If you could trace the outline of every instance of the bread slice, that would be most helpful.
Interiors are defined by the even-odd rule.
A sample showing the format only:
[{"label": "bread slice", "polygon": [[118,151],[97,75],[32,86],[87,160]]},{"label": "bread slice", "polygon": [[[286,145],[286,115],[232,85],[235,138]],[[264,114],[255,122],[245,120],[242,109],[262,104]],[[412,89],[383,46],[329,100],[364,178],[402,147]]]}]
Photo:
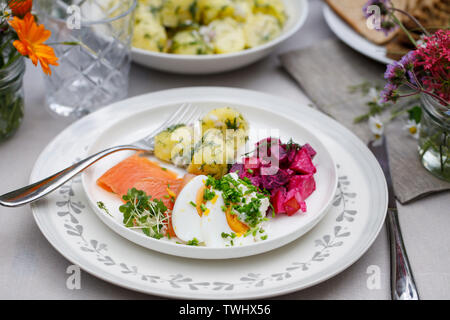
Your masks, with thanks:
[{"label": "bread slice", "polygon": [[[353,28],[362,35],[375,44],[382,45],[392,40],[397,34],[398,30],[395,31],[386,36],[384,32],[369,29],[367,25],[367,19],[365,18],[362,10],[367,1],[368,0],[326,0],[329,6],[344,20]],[[408,0],[392,0],[395,7],[405,10]]]}]

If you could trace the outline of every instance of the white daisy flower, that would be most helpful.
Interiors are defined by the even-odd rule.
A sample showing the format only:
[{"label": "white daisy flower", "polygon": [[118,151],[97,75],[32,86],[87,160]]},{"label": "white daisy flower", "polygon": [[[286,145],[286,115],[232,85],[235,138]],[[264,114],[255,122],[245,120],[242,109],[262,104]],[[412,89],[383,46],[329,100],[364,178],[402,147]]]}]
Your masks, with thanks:
[{"label": "white daisy flower", "polygon": [[384,125],[380,118],[377,116],[371,116],[369,119],[369,125],[371,132],[375,135],[383,135],[384,131]]},{"label": "white daisy flower", "polygon": [[407,130],[410,135],[414,138],[417,139],[419,138],[419,134],[420,124],[418,124],[414,121],[416,120],[408,120],[404,127],[404,130]]},{"label": "white daisy flower", "polygon": [[371,87],[368,92],[368,97],[372,100],[370,101],[377,102],[379,100],[380,96],[376,89],[377,88]]},{"label": "white daisy flower", "polygon": [[384,125],[378,116],[371,116],[369,119],[369,127],[373,135],[374,139],[374,145],[377,145],[377,143],[381,143],[383,134],[384,132]]}]

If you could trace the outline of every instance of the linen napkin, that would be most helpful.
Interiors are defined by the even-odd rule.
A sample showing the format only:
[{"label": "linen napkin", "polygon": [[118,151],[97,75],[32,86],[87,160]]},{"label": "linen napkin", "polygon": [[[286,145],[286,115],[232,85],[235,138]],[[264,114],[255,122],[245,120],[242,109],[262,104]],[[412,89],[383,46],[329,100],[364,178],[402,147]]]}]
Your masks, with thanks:
[{"label": "linen napkin", "polygon": [[[348,88],[368,81],[375,84],[384,85],[383,76],[386,66],[373,61],[358,53],[341,42],[336,40],[328,40],[316,46],[286,53],[280,56],[281,64],[306,92],[318,109],[332,117],[351,130],[367,144],[373,135],[367,123],[354,124],[354,118],[368,112],[367,103],[369,99],[360,94],[352,94]],[[433,193],[450,190],[450,183],[440,180],[424,169],[420,161],[417,148],[418,144],[417,140],[407,134],[403,129],[404,119],[397,119],[386,126],[385,134],[387,138],[391,173],[397,199],[404,204]]]}]

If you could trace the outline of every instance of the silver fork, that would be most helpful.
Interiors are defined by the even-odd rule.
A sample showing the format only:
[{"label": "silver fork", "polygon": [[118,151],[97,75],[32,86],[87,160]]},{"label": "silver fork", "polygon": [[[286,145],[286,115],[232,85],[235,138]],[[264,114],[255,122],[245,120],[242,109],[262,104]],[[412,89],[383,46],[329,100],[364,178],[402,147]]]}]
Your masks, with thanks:
[{"label": "silver fork", "polygon": [[106,156],[119,151],[125,150],[144,151],[150,153],[154,151],[155,138],[158,133],[167,128],[180,123],[189,124],[199,119],[201,113],[198,107],[194,107],[189,104],[184,104],[174,113],[160,126],[144,138],[131,144],[113,147],[97,153],[53,175],[35,183],[0,196],[0,205],[8,207],[18,207],[35,201],[47,195],[71,179],[75,176]]}]

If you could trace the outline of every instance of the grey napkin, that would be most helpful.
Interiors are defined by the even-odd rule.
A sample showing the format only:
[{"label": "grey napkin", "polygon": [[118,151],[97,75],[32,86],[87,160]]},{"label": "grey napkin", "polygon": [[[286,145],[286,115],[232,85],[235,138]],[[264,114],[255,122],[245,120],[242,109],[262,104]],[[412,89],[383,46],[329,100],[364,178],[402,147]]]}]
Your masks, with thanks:
[{"label": "grey napkin", "polygon": [[[366,143],[373,137],[367,123],[354,124],[354,118],[368,111],[367,103],[369,99],[360,94],[350,94],[349,87],[368,81],[384,85],[383,76],[386,66],[377,63],[356,52],[337,40],[324,41],[317,46],[287,53],[280,56],[281,64],[300,85],[318,108],[341,123],[352,131]],[[397,199],[403,204],[430,194],[450,189],[450,183],[446,182],[435,177],[423,168],[418,157],[417,140],[407,135],[403,128],[402,120],[397,120],[388,125],[385,132],[387,137],[392,178]]]}]

